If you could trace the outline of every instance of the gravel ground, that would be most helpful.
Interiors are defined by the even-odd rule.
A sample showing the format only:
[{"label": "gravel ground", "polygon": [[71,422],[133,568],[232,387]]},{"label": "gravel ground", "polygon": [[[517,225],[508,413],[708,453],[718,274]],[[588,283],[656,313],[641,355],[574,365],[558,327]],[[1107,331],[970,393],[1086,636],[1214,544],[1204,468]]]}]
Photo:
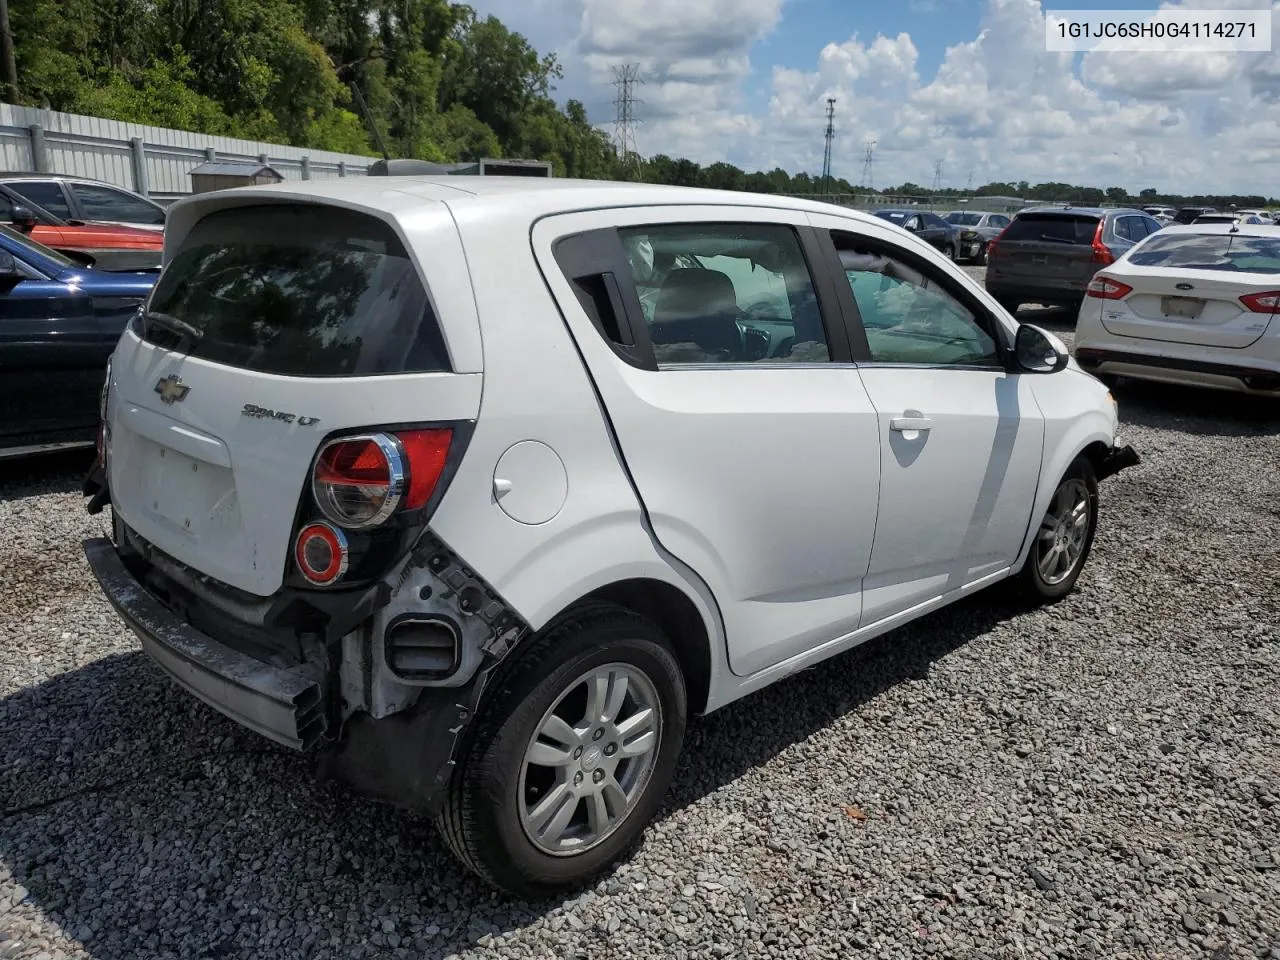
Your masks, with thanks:
[{"label": "gravel ground", "polygon": [[[1146,462],[1103,485],[1103,525],[1079,591],[1052,610],[1020,612],[995,595],[975,597],[694,724],[673,796],[634,860],[592,890],[563,903],[513,904],[462,873],[426,824],[314,783],[305,761],[258,740],[176,690],[154,671],[94,589],[77,544],[105,524],[84,514],[77,488],[84,464],[75,458],[33,463],[0,476],[0,779],[0,958],[300,957],[917,957],[1280,958],[1280,600],[1280,410],[1229,397],[1127,384],[1118,390],[1125,433]],[[1069,332],[1061,315],[1041,313],[1043,322]]]}]

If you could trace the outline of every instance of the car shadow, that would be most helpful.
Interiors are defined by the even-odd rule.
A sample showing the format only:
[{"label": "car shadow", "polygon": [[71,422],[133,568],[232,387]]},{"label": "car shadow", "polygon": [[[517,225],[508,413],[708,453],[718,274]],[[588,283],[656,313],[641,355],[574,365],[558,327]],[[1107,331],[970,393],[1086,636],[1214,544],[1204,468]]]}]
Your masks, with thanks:
[{"label": "car shadow", "polygon": [[[472,877],[447,852],[429,823],[313,780],[308,759],[262,741],[175,688],[138,652],[105,657],[0,699],[0,879],[8,869],[30,903],[95,957],[230,956],[265,951],[372,957],[398,945],[416,956],[443,957],[553,912],[561,904],[513,902]],[[1018,611],[990,591],[948,608],[693,722],[672,793],[659,817],[670,817],[903,682],[926,678],[933,664]]]},{"label": "car shadow", "polygon": [[79,449],[0,461],[0,501],[24,499],[28,497],[53,493],[67,493],[79,490],[96,457],[94,450]]},{"label": "car shadow", "polygon": [[1120,378],[1111,389],[1118,402],[1121,423],[1164,429],[1175,429],[1181,434],[1230,437],[1280,436],[1280,398],[1257,397],[1210,389]]}]

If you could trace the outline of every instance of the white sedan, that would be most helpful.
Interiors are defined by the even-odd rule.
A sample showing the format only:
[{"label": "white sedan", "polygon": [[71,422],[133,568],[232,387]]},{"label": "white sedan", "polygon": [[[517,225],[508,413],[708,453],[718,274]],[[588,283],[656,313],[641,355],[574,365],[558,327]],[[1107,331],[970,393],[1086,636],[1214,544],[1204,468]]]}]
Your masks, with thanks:
[{"label": "white sedan", "polygon": [[1093,276],[1078,316],[1075,356],[1081,367],[1102,377],[1121,376],[1280,397],[1280,226],[1231,223],[1166,227]]}]

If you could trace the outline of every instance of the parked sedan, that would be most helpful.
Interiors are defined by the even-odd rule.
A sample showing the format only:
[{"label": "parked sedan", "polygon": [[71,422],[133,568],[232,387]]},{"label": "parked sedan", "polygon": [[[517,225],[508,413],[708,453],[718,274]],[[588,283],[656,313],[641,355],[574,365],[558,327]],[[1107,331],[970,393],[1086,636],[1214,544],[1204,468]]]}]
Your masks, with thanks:
[{"label": "parked sedan", "polygon": [[0,176],[0,183],[33,204],[64,220],[117,224],[159,232],[163,232],[166,214],[165,208],[147,198],[109,183],[87,178],[47,173],[3,172]]},{"label": "parked sedan", "polygon": [[1045,207],[1022,210],[998,239],[988,242],[986,287],[1011,313],[1024,303],[1065,306],[1074,311],[1078,307],[1096,270],[1109,265],[1150,234],[1162,230],[1162,225],[1143,211],[1119,208]]},{"label": "parked sedan", "polygon": [[1265,220],[1259,215],[1242,212],[1238,213],[1223,213],[1205,214],[1198,217],[1193,221],[1194,225],[1217,223],[1236,223],[1257,225],[1261,224],[1270,225],[1271,221]]},{"label": "parked sedan", "polygon": [[1121,376],[1280,397],[1280,225],[1197,224],[1166,228],[1093,277],[1078,316],[1075,355],[1081,367],[1102,376]]},{"label": "parked sedan", "polygon": [[108,272],[89,269],[6,226],[0,225],[0,411],[0,459],[93,443],[99,415],[98,403],[108,359],[127,323],[153,286],[157,274]]},{"label": "parked sedan", "polygon": [[76,219],[64,219],[33,203],[0,183],[0,223],[8,223],[34,240],[59,252],[84,266],[111,271],[159,270],[163,249],[163,232],[113,224],[89,223]]},{"label": "parked sedan", "polygon": [[932,212],[909,209],[889,209],[876,211],[875,215],[907,230],[941,251],[950,259],[957,260],[960,250],[960,229]]},{"label": "parked sedan", "polygon": [[988,242],[1000,234],[1002,230],[1010,224],[1010,217],[1004,214],[979,211],[966,210],[949,212],[942,218],[959,229],[959,257],[971,260],[980,265],[986,263]]}]

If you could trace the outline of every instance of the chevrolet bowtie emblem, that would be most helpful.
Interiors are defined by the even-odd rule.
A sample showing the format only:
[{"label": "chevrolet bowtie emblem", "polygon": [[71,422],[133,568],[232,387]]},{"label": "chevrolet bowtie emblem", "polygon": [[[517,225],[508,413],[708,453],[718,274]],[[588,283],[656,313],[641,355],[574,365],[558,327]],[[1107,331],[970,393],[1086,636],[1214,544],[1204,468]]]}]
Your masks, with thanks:
[{"label": "chevrolet bowtie emblem", "polygon": [[181,378],[175,374],[159,379],[155,386],[154,390],[165,404],[171,404],[175,402],[184,400],[190,390],[189,386],[182,383]]}]

